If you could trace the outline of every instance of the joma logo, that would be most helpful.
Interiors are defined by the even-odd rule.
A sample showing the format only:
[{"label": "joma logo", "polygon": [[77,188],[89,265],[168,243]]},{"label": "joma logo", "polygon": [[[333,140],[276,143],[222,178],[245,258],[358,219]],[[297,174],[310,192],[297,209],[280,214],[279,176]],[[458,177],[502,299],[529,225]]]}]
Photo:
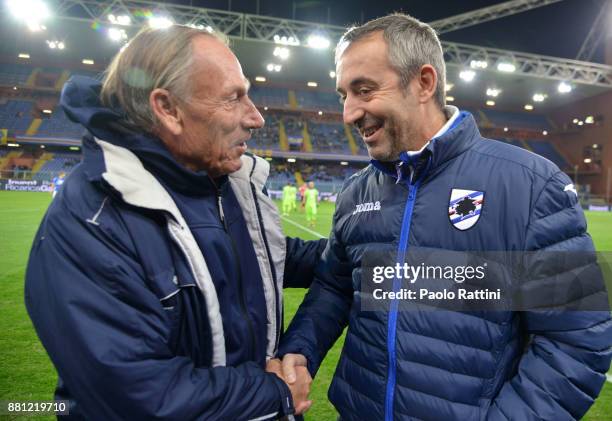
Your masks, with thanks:
[{"label": "joma logo", "polygon": [[377,202],[369,202],[361,204],[356,204],[356,208],[352,214],[355,215],[355,214],[363,212],[378,211],[382,208],[381,207],[380,201],[375,201]]}]

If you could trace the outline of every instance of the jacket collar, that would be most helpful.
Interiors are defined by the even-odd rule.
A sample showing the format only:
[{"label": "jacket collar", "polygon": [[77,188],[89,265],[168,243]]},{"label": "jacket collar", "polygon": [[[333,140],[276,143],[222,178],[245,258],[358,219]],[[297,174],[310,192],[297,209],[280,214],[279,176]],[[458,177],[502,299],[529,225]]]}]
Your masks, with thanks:
[{"label": "jacket collar", "polygon": [[421,172],[433,170],[445,162],[454,158],[469,149],[480,135],[475,120],[469,112],[459,111],[456,107],[448,106],[446,110],[452,112],[451,116],[447,122],[426,145],[421,151],[413,152],[405,151],[400,153],[399,159],[393,162],[385,162],[371,159],[371,164],[380,171],[401,181],[407,175],[406,168],[417,168],[417,172]]},{"label": "jacket collar", "polygon": [[[117,192],[126,203],[138,207],[153,210],[167,211],[178,221],[182,223],[183,219],[175,203],[166,189],[145,167],[137,155],[128,149],[95,137],[87,136],[84,140],[84,170],[89,180],[93,182],[104,180],[113,190]],[[251,181],[259,190],[263,189],[269,173],[269,163],[260,157],[247,153],[241,157],[242,163],[241,169],[229,175],[229,178],[242,181]]]}]

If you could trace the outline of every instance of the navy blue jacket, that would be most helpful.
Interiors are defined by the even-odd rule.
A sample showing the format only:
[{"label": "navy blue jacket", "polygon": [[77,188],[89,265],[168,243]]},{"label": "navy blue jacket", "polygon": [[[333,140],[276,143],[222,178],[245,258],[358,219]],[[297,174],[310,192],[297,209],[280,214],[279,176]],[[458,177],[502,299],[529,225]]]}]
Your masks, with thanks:
[{"label": "navy blue jacket", "polygon": [[[89,129],[83,143],[84,162],[75,168],[50,206],[35,237],[26,274],[26,305],[35,327],[60,376],[57,397],[71,400],[71,414],[89,419],[247,419],[288,414],[293,411],[290,393],[283,381],[264,370],[266,358],[275,353],[282,327],[282,287],[308,286],[325,241],[307,242],[282,236],[276,213],[261,191],[263,186],[262,160],[249,155],[243,160],[249,167],[242,184],[225,176],[213,181],[204,173],[194,173],[176,163],[156,138],[132,132],[120,124],[117,112],[102,107],[98,102],[99,82],[79,77],[68,82],[64,89],[61,101],[69,116]],[[235,189],[244,185],[258,219],[245,216]]]},{"label": "navy blue jacket", "polygon": [[[586,412],[600,392],[612,357],[612,323],[609,311],[564,311],[550,308],[531,311],[399,311],[392,303],[390,311],[366,311],[361,308],[361,288],[363,259],[386,247],[393,248],[399,262],[412,250],[535,252],[586,252],[594,256],[592,240],[586,232],[586,222],[569,178],[549,161],[526,150],[481,137],[472,116],[463,112],[453,128],[432,141],[413,163],[404,152],[401,157],[405,165],[397,166],[376,162],[347,180],[338,198],[330,240],[315,274],[315,280],[281,342],[279,354],[300,353],[306,356],[311,373],[315,373],[329,348],[348,324],[346,338],[328,396],[344,420],[422,419],[427,420],[497,420],[578,419]],[[454,188],[483,193],[485,200],[466,217],[479,213],[478,221],[468,229],[459,229],[453,224],[451,192]],[[538,274],[540,262],[533,260],[526,273],[535,283],[571,278],[571,273]],[[583,268],[601,276],[594,259]],[[599,288],[593,294],[607,302],[606,293]]]}]

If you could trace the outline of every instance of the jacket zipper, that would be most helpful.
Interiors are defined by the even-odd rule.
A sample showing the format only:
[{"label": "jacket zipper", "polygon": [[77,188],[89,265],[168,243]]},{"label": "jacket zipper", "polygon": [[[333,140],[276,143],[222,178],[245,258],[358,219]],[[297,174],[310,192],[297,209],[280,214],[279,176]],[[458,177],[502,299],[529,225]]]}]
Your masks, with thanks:
[{"label": "jacket zipper", "polygon": [[[388,332],[387,337],[388,359],[388,375],[386,388],[385,407],[385,421],[393,421],[393,409],[394,395],[396,380],[396,341],[397,315],[399,302],[396,298],[391,303],[388,319]],[[408,184],[408,197],[402,222],[398,251],[396,260],[400,265],[404,265],[406,252],[408,248],[408,241],[413,210],[417,192],[420,185],[420,178],[413,183],[413,178],[415,169],[411,166],[410,177]],[[398,292],[401,288],[401,280],[396,277],[393,281],[393,291]],[[398,176],[401,176],[401,168],[397,168]]]},{"label": "jacket zipper", "polygon": [[280,295],[277,282],[276,268],[274,266],[271,253],[267,239],[261,211],[257,197],[257,191],[255,185],[251,182],[250,184],[251,190],[257,213],[258,221],[264,244],[267,256],[274,289],[274,306],[276,314],[276,331],[274,349],[274,353],[278,348],[283,319],[283,308],[279,303]]},{"label": "jacket zipper", "polygon": [[252,320],[248,312],[244,296],[244,289],[242,272],[235,243],[229,232],[224,213],[222,203],[222,198],[220,190],[217,187],[216,191],[218,208],[219,208],[219,216],[225,231],[230,240],[234,259],[238,272],[238,278],[239,300],[243,319],[247,321],[247,325],[249,333],[249,343],[251,348],[250,359],[254,361],[255,359],[255,352],[256,348],[254,328]]}]

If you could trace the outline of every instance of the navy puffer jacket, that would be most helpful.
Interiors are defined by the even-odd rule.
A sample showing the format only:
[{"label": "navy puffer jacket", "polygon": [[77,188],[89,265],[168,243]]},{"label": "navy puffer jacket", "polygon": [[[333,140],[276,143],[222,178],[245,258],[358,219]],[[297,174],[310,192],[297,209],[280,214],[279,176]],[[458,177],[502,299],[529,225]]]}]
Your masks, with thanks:
[{"label": "navy puffer jacket", "polygon": [[[363,257],[392,246],[400,262],[411,249],[466,251],[594,252],[592,241],[586,230],[586,222],[570,179],[550,161],[520,148],[482,137],[471,114],[462,113],[451,129],[428,144],[415,163],[403,152],[401,165],[392,166],[376,162],[347,180],[338,199],[331,236],[312,286],[281,344],[280,353],[301,353],[307,357],[309,369],[314,374],[328,350],[348,323],[346,339],[328,396],[344,420],[471,420],[488,419],[495,420],[578,419],[586,412],[599,393],[612,357],[612,323],[609,311],[477,311],[473,312],[445,311],[362,311],[359,300]],[[473,208],[465,214],[466,222],[456,218],[452,195],[460,189],[471,193]],[[525,273],[536,277],[537,268],[529,267]],[[594,260],[586,266],[600,274]],[[605,298],[605,292],[599,289],[593,295]]]}]

